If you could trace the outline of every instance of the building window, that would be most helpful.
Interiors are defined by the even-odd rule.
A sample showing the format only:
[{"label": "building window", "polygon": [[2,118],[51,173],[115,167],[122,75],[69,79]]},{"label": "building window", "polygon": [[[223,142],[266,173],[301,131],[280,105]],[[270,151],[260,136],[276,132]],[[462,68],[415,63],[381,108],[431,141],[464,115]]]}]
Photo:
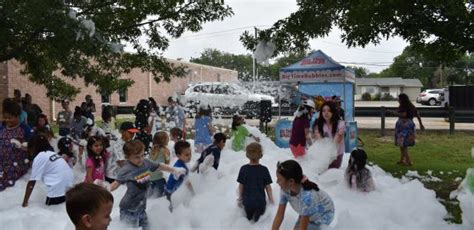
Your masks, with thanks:
[{"label": "building window", "polygon": [[101,97],[101,102],[104,104],[109,104],[111,99],[109,98],[111,98],[110,95],[102,94]]},{"label": "building window", "polygon": [[375,93],[375,87],[371,86],[365,86],[363,91],[368,93],[373,94]]},{"label": "building window", "polygon": [[127,102],[127,92],[128,94],[127,90],[128,91],[127,89],[122,89],[124,90],[120,90],[118,91],[119,97],[119,102],[122,103]]}]

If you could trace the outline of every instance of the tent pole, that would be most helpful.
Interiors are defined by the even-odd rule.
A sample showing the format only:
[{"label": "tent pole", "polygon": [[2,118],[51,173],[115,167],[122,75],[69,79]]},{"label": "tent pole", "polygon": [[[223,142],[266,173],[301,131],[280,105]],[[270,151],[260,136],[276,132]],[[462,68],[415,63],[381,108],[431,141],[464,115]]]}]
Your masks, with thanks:
[{"label": "tent pole", "polygon": [[281,82],[278,83],[280,84],[278,89],[279,93],[279,101],[278,105],[279,103],[278,118],[280,121],[281,117]]},{"label": "tent pole", "polygon": [[[345,72],[344,70],[343,79],[343,84],[344,100],[344,109],[345,113],[347,112],[347,108],[346,107],[347,103],[346,90],[345,86],[346,84]],[[346,122],[345,116],[344,119]]]}]

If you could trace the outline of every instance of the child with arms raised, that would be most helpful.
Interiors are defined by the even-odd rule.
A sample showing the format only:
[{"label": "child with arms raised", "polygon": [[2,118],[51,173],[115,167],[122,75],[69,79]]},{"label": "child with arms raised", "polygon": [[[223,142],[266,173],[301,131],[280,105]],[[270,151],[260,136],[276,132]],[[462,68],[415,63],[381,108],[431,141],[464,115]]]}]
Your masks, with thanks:
[{"label": "child with arms raised", "polygon": [[329,225],[332,221],[334,217],[334,205],[332,200],[327,193],[319,189],[318,185],[308,180],[303,174],[301,166],[295,160],[288,160],[282,163],[278,162],[277,167],[277,182],[281,188],[280,195],[280,202],[272,227],[273,230],[279,229],[283,220],[287,203],[289,203],[295,211],[299,214],[299,218],[295,224],[294,229],[319,229],[324,225]]},{"label": "child with arms raised", "polygon": [[367,156],[364,150],[360,149],[355,149],[351,152],[351,156],[349,160],[349,163],[345,172],[345,178],[350,188],[365,192],[369,192],[375,190],[374,182],[370,171],[365,167],[367,160]]},{"label": "child with arms raised", "polygon": [[246,148],[246,155],[250,162],[240,168],[239,174],[237,180],[239,183],[239,207],[241,203],[245,210],[248,220],[258,221],[261,215],[265,212],[266,206],[265,191],[266,191],[270,203],[273,204],[274,202],[271,186],[272,180],[267,167],[259,164],[259,161],[262,157],[262,146],[258,143],[250,143]]},{"label": "child with arms raised", "polygon": [[111,185],[111,191],[113,191],[123,184],[127,185],[127,190],[120,203],[120,220],[125,222],[132,227],[141,227],[145,230],[149,228],[148,220],[146,212],[147,190],[149,185],[151,173],[157,170],[167,171],[176,175],[179,176],[185,172],[183,170],[170,167],[165,164],[156,163],[144,158],[144,149],[145,147],[141,141],[137,140],[132,140],[124,144],[124,153],[127,160],[124,166],[119,169],[116,180]]},{"label": "child with arms raised", "polygon": [[[167,182],[166,190],[166,195],[168,200],[170,200],[170,212],[173,208],[171,201],[171,196],[181,185],[184,181],[189,172],[189,170],[186,164],[190,162],[191,158],[191,149],[190,144],[186,141],[178,141],[174,146],[175,152],[178,159],[174,165],[175,168],[179,168],[184,171],[183,175],[175,176],[177,175],[170,175]],[[187,181],[186,184],[191,193],[194,194],[194,190],[190,181]]]}]

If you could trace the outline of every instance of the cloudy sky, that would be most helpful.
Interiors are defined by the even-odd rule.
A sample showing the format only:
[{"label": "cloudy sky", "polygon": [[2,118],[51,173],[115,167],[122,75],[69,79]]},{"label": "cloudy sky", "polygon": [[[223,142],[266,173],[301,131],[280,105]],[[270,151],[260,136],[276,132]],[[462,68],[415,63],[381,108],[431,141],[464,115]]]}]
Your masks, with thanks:
[{"label": "cloudy sky", "polygon": [[[168,49],[165,53],[166,57],[175,59],[180,58],[187,60],[192,57],[199,57],[201,52],[207,48],[214,48],[223,51],[235,54],[245,54],[250,52],[245,49],[239,40],[239,36],[246,30],[253,31],[254,26],[262,29],[270,27],[273,23],[280,19],[287,17],[293,12],[297,10],[296,0],[225,0],[225,3],[231,6],[234,11],[234,16],[227,18],[223,21],[219,21],[205,24],[200,32],[196,33],[184,33],[181,38],[171,41]],[[341,41],[340,36],[341,32],[335,27],[328,37],[317,39],[311,41],[311,49],[317,50],[320,49],[335,60],[344,65],[356,65],[364,67],[368,69],[372,72],[378,72],[386,68],[392,62],[394,57],[400,54],[407,43],[400,38],[392,38],[376,46],[370,45],[364,48],[347,48]]]}]

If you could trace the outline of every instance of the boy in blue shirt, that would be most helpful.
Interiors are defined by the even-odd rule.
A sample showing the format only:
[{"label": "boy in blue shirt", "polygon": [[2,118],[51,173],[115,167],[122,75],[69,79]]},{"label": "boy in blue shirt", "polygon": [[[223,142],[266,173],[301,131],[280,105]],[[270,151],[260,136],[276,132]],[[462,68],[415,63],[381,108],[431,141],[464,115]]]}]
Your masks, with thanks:
[{"label": "boy in blue shirt", "polygon": [[199,172],[203,173],[211,166],[215,169],[217,170],[219,165],[220,160],[221,150],[224,148],[227,137],[222,133],[218,133],[214,135],[214,139],[213,144],[208,147],[202,152],[200,157],[197,161],[196,163],[191,170],[194,173],[197,169],[198,174]]},{"label": "boy in blue shirt", "polygon": [[[165,193],[168,200],[170,200],[170,211],[172,211],[171,194],[175,192],[181,185],[184,181],[185,177],[189,174],[189,170],[186,164],[190,162],[191,158],[191,148],[190,144],[186,141],[177,141],[174,146],[175,153],[178,158],[173,167],[176,168],[185,169],[185,173],[178,176],[170,175],[167,181],[166,189]],[[194,193],[191,182],[187,180],[186,185],[190,190],[193,195]]]},{"label": "boy in blue shirt", "polygon": [[259,161],[262,157],[262,146],[258,143],[255,142],[250,144],[246,148],[246,157],[250,160],[249,164],[243,165],[240,169],[237,181],[239,184],[239,196],[238,200],[239,206],[243,206],[246,213],[246,217],[250,220],[257,222],[262,214],[265,212],[266,207],[265,190],[266,192],[270,203],[273,204],[274,202],[271,185],[272,181],[268,168],[260,164]]}]

